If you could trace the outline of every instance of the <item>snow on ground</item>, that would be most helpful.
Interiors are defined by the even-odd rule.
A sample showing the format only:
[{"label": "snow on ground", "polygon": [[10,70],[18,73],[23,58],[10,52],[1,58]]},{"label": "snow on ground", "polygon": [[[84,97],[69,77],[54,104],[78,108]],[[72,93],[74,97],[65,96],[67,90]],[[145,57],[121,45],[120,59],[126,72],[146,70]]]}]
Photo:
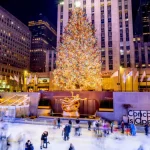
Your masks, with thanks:
[{"label": "snow on ground", "polygon": [[[137,134],[137,136],[123,136],[120,134],[112,134],[106,138],[97,139],[93,131],[89,131],[86,129],[82,129],[82,135],[80,136],[76,136],[74,135],[74,131],[73,127],[72,129],[69,142],[64,141],[62,137],[62,128],[60,129],[53,129],[51,126],[41,125],[21,124],[8,124],[8,127],[7,136],[11,134],[13,143],[11,150],[25,150],[21,148],[27,140],[31,140],[32,144],[33,142],[34,148],[36,150],[40,150],[40,141],[41,135],[44,131],[48,131],[49,135],[48,140],[49,138],[50,143],[48,146],[48,150],[68,150],[69,144],[73,143],[75,150],[138,150],[141,144],[145,150],[150,150],[150,137],[147,137],[142,133]],[[20,134],[21,134],[25,137],[23,144],[18,147],[18,143],[16,142]],[[118,139],[114,138],[117,137]]]}]

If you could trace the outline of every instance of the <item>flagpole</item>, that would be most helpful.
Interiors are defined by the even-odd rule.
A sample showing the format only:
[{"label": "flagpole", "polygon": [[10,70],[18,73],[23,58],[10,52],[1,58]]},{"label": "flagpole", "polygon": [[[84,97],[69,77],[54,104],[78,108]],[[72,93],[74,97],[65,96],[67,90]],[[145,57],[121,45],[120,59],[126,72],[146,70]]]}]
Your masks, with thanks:
[{"label": "flagpole", "polygon": [[120,78],[119,80],[120,76],[120,68],[118,71],[118,91],[120,91],[120,87],[119,89],[120,85]]},{"label": "flagpole", "polygon": [[133,91],[133,69],[132,71],[132,93]]},{"label": "flagpole", "polygon": [[122,91],[122,84],[121,81],[122,83],[121,79],[121,75],[120,66],[119,68],[119,72],[120,84],[120,91]]},{"label": "flagpole", "polygon": [[126,91],[126,80],[125,82],[125,93]]},{"label": "flagpole", "polygon": [[133,73],[132,75],[132,93],[133,91]]},{"label": "flagpole", "polygon": [[[147,72],[146,74],[146,92],[147,90]],[[146,72],[146,71],[145,70],[145,72]]]}]

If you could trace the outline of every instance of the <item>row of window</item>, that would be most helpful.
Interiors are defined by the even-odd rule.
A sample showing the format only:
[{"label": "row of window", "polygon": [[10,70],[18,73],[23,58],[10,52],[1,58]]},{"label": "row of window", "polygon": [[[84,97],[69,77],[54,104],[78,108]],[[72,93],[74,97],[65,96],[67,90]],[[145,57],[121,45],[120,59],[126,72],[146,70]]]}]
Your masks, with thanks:
[{"label": "row of window", "polygon": [[6,16],[2,14],[0,14],[0,24],[3,25],[13,31],[14,30],[16,32],[21,34],[21,35],[26,37],[27,38],[31,37],[30,36],[29,30],[27,29],[23,29],[23,27],[18,24],[14,24],[17,22],[15,22]]}]

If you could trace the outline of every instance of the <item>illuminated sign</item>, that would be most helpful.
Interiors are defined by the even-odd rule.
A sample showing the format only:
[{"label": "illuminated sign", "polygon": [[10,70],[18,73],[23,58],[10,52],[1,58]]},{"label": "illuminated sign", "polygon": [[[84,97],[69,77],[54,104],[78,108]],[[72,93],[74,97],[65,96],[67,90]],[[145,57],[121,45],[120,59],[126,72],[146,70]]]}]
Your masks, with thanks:
[{"label": "illuminated sign", "polygon": [[45,83],[49,83],[50,82],[49,78],[38,78],[38,83],[42,84]]}]

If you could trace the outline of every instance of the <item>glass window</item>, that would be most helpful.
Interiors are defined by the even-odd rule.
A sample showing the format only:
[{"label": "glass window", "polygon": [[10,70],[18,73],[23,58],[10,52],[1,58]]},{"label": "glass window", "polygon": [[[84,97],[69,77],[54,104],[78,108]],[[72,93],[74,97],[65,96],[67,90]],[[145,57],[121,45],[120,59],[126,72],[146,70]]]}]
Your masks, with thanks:
[{"label": "glass window", "polygon": [[91,11],[94,12],[94,7],[93,8],[92,6]]}]

